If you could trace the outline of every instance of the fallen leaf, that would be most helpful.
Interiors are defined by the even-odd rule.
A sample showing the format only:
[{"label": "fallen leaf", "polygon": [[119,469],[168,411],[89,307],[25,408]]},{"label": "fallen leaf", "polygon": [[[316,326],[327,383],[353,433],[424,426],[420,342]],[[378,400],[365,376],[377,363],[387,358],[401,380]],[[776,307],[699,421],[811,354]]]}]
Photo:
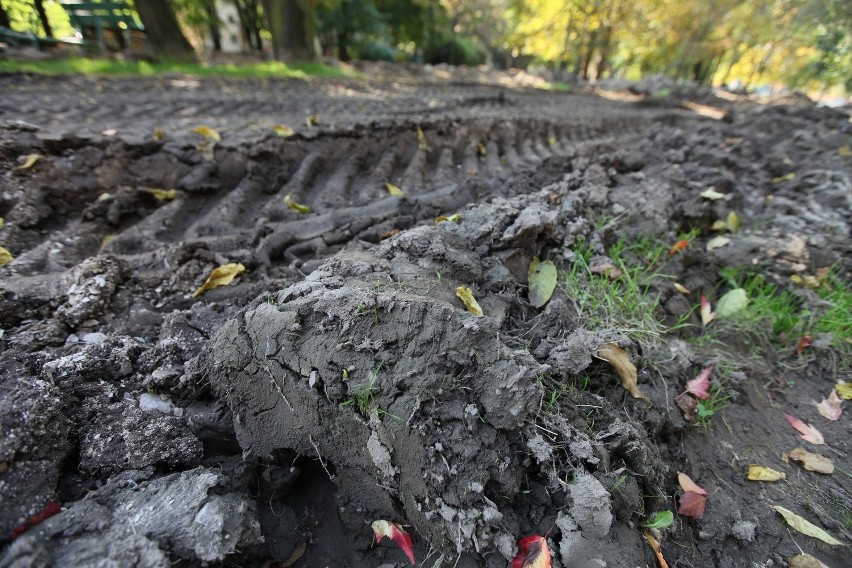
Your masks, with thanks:
[{"label": "fallen leaf", "polygon": [[794,555],[787,558],[788,568],[829,568],[826,565],[811,555],[800,553],[801,554]]},{"label": "fallen leaf", "polygon": [[177,192],[173,189],[169,190],[150,188],[145,188],[144,190],[152,195],[156,199],[160,201],[169,201],[175,199],[177,196]]},{"label": "fallen leaf", "polygon": [[842,157],[852,157],[852,149],[851,149],[847,146],[842,146],[837,149],[838,154]]},{"label": "fallen leaf", "polygon": [[379,543],[385,537],[389,538],[395,542],[401,548],[408,558],[412,565],[416,564],[412,541],[408,533],[403,530],[400,525],[384,520],[377,520],[372,523],[372,528],[374,532],[375,543]]},{"label": "fallen leaf", "polygon": [[736,212],[730,211],[727,217],[726,224],[731,233],[736,233],[739,231],[741,226],[739,217]]},{"label": "fallen leaf", "polygon": [[624,274],[620,269],[610,262],[606,263],[600,264],[590,267],[589,269],[590,273],[599,274],[607,277],[611,280],[616,280]]},{"label": "fallen leaf", "polygon": [[676,291],[682,294],[687,295],[691,293],[686,287],[679,283],[676,282],[672,284]]},{"label": "fallen leaf", "polygon": [[2,228],[3,227],[5,223],[3,217],[0,217],[0,228]]},{"label": "fallen leaf", "polygon": [[385,185],[387,190],[391,196],[399,197],[403,197],[405,194],[400,188],[392,183],[386,182]]},{"label": "fallen leaf", "polygon": [[815,276],[807,274],[804,275],[794,274],[790,276],[790,280],[796,284],[802,286],[806,287],[810,289],[818,289],[822,284],[819,279]]},{"label": "fallen leaf", "polygon": [[689,240],[680,240],[670,248],[668,252],[669,255],[674,255],[686,248],[689,244]]},{"label": "fallen leaf", "polygon": [[606,361],[614,368],[621,379],[622,387],[630,393],[633,397],[645,400],[651,402],[638,387],[637,382],[637,370],[635,366],[631,361],[627,353],[619,346],[615,343],[609,343],[599,348],[597,356]]},{"label": "fallen leaf", "polygon": [[203,284],[192,295],[193,299],[208,290],[218,287],[228,285],[233,281],[235,277],[245,271],[245,266],[240,263],[230,263],[218,267],[214,269]]},{"label": "fallen leaf", "polygon": [[687,382],[685,393],[687,392],[700,399],[708,399],[712,396],[707,392],[711,382],[709,379],[712,373],[713,367],[709,367],[704,369],[693,379]]},{"label": "fallen leaf", "polygon": [[61,512],[61,505],[55,501],[50,501],[44,506],[40,512],[32,516],[16,527],[12,531],[12,540],[16,539],[22,534],[31,528],[41,523],[47,519]]},{"label": "fallen leaf", "polygon": [[164,130],[160,128],[154,128],[153,131],[153,138],[157,141],[162,141],[166,136],[166,134]]},{"label": "fallen leaf", "polygon": [[702,495],[706,496],[707,494],[706,490],[697,485],[687,474],[678,471],[678,482],[681,488],[685,492],[693,492]]},{"label": "fallen leaf", "polygon": [[531,305],[535,308],[539,308],[545,305],[551,297],[555,289],[557,281],[557,271],[553,262],[549,260],[540,261],[538,257],[535,257],[530,264],[528,272],[529,298]]},{"label": "fallen leaf", "polygon": [[700,196],[704,198],[709,200],[714,201],[721,199],[727,196],[726,195],[717,191],[712,187],[700,193]]},{"label": "fallen leaf", "polygon": [[551,568],[551,553],[547,544],[545,537],[535,535],[523,538],[518,541],[519,551],[512,561],[512,568]]},{"label": "fallen leaf", "polygon": [[805,335],[800,338],[797,344],[795,351],[796,355],[802,356],[805,349],[811,345],[813,339],[811,335]]},{"label": "fallen leaf", "polygon": [[661,547],[658,541],[648,532],[644,532],[644,536],[647,541],[651,547],[659,563],[661,568],[669,568],[668,564],[663,556],[661,551]]},{"label": "fallen leaf", "polygon": [[795,172],[791,172],[785,175],[773,178],[771,180],[772,183],[780,183],[793,180],[797,177]]},{"label": "fallen leaf", "polygon": [[483,317],[483,312],[480,306],[474,297],[470,287],[460,286],[455,289],[458,298],[462,300],[467,310],[475,316],[478,317]]},{"label": "fallen leaf", "polygon": [[486,156],[487,152],[486,146],[481,142],[478,142],[476,146],[476,150],[478,155],[482,157]]},{"label": "fallen leaf", "polygon": [[725,231],[729,230],[727,222],[722,220],[716,220],[711,226],[711,230],[716,231]]},{"label": "fallen leaf", "polygon": [[801,433],[801,438],[816,445],[820,445],[825,443],[824,440],[823,435],[815,428],[797,418],[785,413],[786,418],[793,428]]},{"label": "fallen leaf", "polygon": [[838,393],[841,398],[845,400],[849,400],[852,399],[852,383],[846,382],[842,382],[835,385],[835,389]]},{"label": "fallen leaf", "polygon": [[430,147],[421,128],[418,125],[417,132],[418,148],[425,152],[430,152]]},{"label": "fallen leaf", "polygon": [[213,128],[205,125],[200,125],[191,131],[202,136],[205,140],[218,142],[221,141],[221,136],[219,132]]},{"label": "fallen leaf", "polygon": [[701,318],[703,325],[707,325],[715,319],[716,313],[712,311],[712,307],[710,303],[702,293],[700,300],[700,312]]},{"label": "fallen leaf", "polygon": [[447,216],[442,215],[437,217],[435,221],[435,225],[436,225],[442,222],[448,221],[456,223],[460,223],[462,216],[458,213]]},{"label": "fallen leaf", "polygon": [[113,128],[109,128],[104,130],[99,133],[103,136],[108,137],[116,136],[114,135],[117,134],[117,129]]},{"label": "fallen leaf", "polygon": [[697,519],[702,519],[705,510],[707,498],[706,495],[693,491],[688,491],[680,497],[680,506],[678,510],[679,514]]},{"label": "fallen leaf", "polygon": [[100,248],[103,249],[107,247],[116,237],[116,235],[105,235],[102,239]]},{"label": "fallen leaf", "polygon": [[784,517],[785,521],[794,529],[804,534],[818,539],[830,545],[842,545],[843,543],[834,538],[825,531],[796,514],[783,507],[782,506],[770,506]]},{"label": "fallen leaf", "polygon": [[749,480],[758,481],[777,481],[786,479],[786,474],[767,467],[754,464],[750,464],[748,467],[748,472],[747,476]]},{"label": "fallen leaf", "polygon": [[812,401],[817,408],[820,415],[831,421],[835,421],[839,419],[842,413],[842,401],[835,390],[832,389],[831,393],[819,403]]},{"label": "fallen leaf", "polygon": [[695,398],[689,396],[685,393],[682,393],[674,398],[675,403],[682,411],[687,421],[694,422],[696,417],[696,410],[698,402]]},{"label": "fallen leaf", "polygon": [[98,196],[97,201],[100,202],[106,201],[112,198],[114,196],[108,192],[103,192]]},{"label": "fallen leaf", "polygon": [[674,517],[672,512],[668,510],[657,512],[649,521],[647,524],[641,525],[649,528],[660,529],[666,528],[672,525],[674,521]]},{"label": "fallen leaf", "polygon": [[721,235],[712,238],[707,242],[706,246],[706,250],[709,252],[723,247],[727,245],[731,242],[730,238]]},{"label": "fallen leaf", "polygon": [[782,459],[786,464],[790,458],[801,463],[805,470],[826,474],[832,474],[834,471],[834,466],[830,459],[820,454],[809,452],[800,447],[788,452],[782,454]]},{"label": "fallen leaf", "polygon": [[291,128],[289,126],[277,124],[278,125],[271,126],[275,134],[280,137],[287,138],[295,135],[295,131]]},{"label": "fallen leaf", "polygon": [[0,267],[11,263],[14,258],[10,251],[0,245]]},{"label": "fallen leaf", "polygon": [[310,207],[306,205],[295,202],[291,197],[289,192],[284,198],[284,203],[292,210],[302,214],[306,214],[310,212]]},{"label": "fallen leaf", "polygon": [[719,318],[729,317],[739,312],[748,306],[747,292],[742,288],[735,288],[724,294],[717,302],[715,311]]},{"label": "fallen leaf", "polygon": [[34,153],[26,156],[23,163],[19,166],[12,169],[14,170],[24,170],[30,168],[42,158],[42,155]]},{"label": "fallen leaf", "polygon": [[306,117],[306,125],[309,127],[318,126],[319,124],[319,115],[317,114],[311,114]]},{"label": "fallen leaf", "polygon": [[297,546],[291,555],[285,560],[281,563],[278,564],[279,568],[288,568],[296,564],[296,563],[304,554],[306,550],[307,546],[307,542],[303,542],[298,546]]}]

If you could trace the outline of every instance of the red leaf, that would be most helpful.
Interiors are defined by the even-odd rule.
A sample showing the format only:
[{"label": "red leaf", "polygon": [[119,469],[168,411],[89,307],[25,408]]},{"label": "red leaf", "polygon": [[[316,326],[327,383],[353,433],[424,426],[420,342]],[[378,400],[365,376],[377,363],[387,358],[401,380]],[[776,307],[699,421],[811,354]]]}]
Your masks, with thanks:
[{"label": "red leaf", "polygon": [[711,322],[716,317],[716,313],[712,309],[711,303],[707,299],[703,293],[700,298],[700,314],[702,322],[705,326]]},{"label": "red leaf", "polygon": [[544,537],[535,535],[523,538],[518,541],[519,548],[519,552],[512,561],[512,568],[551,568],[551,553]]},{"label": "red leaf", "polygon": [[801,433],[801,438],[816,445],[825,444],[823,436],[817,429],[797,418],[785,413],[785,416],[791,426]]},{"label": "red leaf", "polygon": [[708,399],[712,396],[707,392],[710,385],[710,381],[709,379],[713,369],[713,367],[709,367],[702,370],[697,377],[689,381],[688,380],[686,391],[700,399]]},{"label": "red leaf", "polygon": [[680,240],[670,248],[668,252],[669,255],[674,255],[686,248],[689,244],[689,240]]},{"label": "red leaf", "polygon": [[55,501],[50,501],[40,512],[32,516],[27,520],[13,529],[12,538],[14,540],[29,529],[39,524],[49,518],[61,512],[61,505]]},{"label": "red leaf", "polygon": [[383,520],[378,520],[371,523],[375,534],[375,539],[377,543],[381,541],[384,536],[394,540],[407,556],[412,565],[416,564],[413,549],[412,541],[410,537],[398,524]]},{"label": "red leaf", "polygon": [[707,498],[706,495],[693,491],[687,491],[680,499],[680,506],[678,513],[685,516],[689,516],[700,520],[703,515],[706,505]]},{"label": "red leaf", "polygon": [[806,348],[810,346],[812,342],[812,335],[806,335],[802,337],[798,341],[795,352],[797,356],[801,356]]}]

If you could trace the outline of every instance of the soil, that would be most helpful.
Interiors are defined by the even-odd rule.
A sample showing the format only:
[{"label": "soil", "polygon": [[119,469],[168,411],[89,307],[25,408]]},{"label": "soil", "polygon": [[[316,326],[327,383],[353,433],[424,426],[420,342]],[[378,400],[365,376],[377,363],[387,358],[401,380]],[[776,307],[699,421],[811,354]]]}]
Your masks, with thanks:
[{"label": "soil", "polygon": [[[372,542],[371,522],[383,518],[406,527],[421,566],[502,567],[509,565],[522,535],[546,535],[555,568],[656,566],[643,526],[654,513],[679,508],[678,472],[686,473],[709,493],[702,519],[676,514],[673,526],[654,531],[670,566],[784,566],[802,550],[832,567],[848,565],[852,512],[849,411],[829,422],[812,405],[851,375],[848,303],[835,335],[819,334],[798,354],[798,336],[748,335],[721,320],[702,326],[697,307],[701,293],[716,301],[726,288],[720,269],[760,274],[815,314],[826,308],[822,295],[793,281],[827,267],[848,290],[852,185],[850,113],[807,104],[765,106],[700,88],[554,92],[526,88],[510,78],[439,70],[399,73],[377,66],[370,80],[233,80],[177,76],[120,78],[4,76],[0,115],[0,242],[15,258],[0,270],[0,566],[407,566],[396,545]],[[591,325],[582,305],[565,285],[539,310],[527,300],[527,270],[535,256],[570,271],[582,242],[604,264],[616,246],[646,238],[673,245],[689,230],[698,236],[678,254],[664,254],[642,291],[656,305],[657,330]],[[708,365],[718,369],[712,381],[732,397],[703,426],[692,423],[674,399]],[[597,350],[613,341],[634,361],[645,400],[631,397]],[[791,530],[769,505],[783,505],[846,543],[835,547]],[[798,446],[827,455],[836,465],[832,475],[810,472],[780,456]],[[707,249],[712,224],[734,210],[742,221],[725,247]],[[232,262],[246,268],[232,283],[193,295],[214,268]],[[785,412],[819,428],[827,445],[813,446],[798,438]],[[782,483],[748,481],[744,471],[753,462],[787,473]],[[485,314],[478,319],[455,297],[457,286],[471,287]],[[215,145],[192,130],[202,124],[219,131]],[[311,208],[306,214],[287,207],[285,197]],[[295,135],[278,137],[272,126],[290,125]],[[700,196],[709,187],[725,195],[717,201]],[[32,167],[19,168],[29,154],[41,155]],[[390,196],[385,183],[397,185],[405,195]],[[461,219],[435,223],[436,217],[456,213]],[[176,190],[163,200],[150,189]]]}]

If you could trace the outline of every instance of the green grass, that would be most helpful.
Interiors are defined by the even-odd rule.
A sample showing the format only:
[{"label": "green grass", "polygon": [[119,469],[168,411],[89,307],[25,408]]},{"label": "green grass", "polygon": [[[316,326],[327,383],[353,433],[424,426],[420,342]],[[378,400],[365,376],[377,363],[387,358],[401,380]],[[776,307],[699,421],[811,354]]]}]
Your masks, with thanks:
[{"label": "green grass", "polygon": [[305,63],[289,65],[281,62],[261,62],[242,65],[225,64],[209,65],[194,62],[168,61],[153,63],[142,61],[121,61],[106,59],[76,57],[76,58],[42,60],[36,61],[0,60],[0,73],[24,72],[51,75],[124,76],[154,76],[166,73],[176,73],[204,77],[282,78],[292,78],[305,79],[311,77],[359,77],[355,72],[319,63]]}]

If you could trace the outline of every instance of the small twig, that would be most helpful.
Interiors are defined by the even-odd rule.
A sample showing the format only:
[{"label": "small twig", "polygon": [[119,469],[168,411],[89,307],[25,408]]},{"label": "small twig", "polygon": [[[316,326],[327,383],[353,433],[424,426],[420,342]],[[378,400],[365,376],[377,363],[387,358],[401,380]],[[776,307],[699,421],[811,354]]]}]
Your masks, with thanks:
[{"label": "small twig", "polygon": [[294,412],[294,409],[284,393],[281,387],[274,378],[274,377],[268,364],[265,367],[265,368],[273,385],[283,399],[286,403],[291,412]]},{"label": "small twig", "polygon": [[313,440],[311,435],[309,433],[309,441],[314,448],[317,454],[319,462],[326,473],[328,475],[329,479],[333,481],[336,478],[330,472],[327,467],[322,457],[319,449],[317,445]]}]

